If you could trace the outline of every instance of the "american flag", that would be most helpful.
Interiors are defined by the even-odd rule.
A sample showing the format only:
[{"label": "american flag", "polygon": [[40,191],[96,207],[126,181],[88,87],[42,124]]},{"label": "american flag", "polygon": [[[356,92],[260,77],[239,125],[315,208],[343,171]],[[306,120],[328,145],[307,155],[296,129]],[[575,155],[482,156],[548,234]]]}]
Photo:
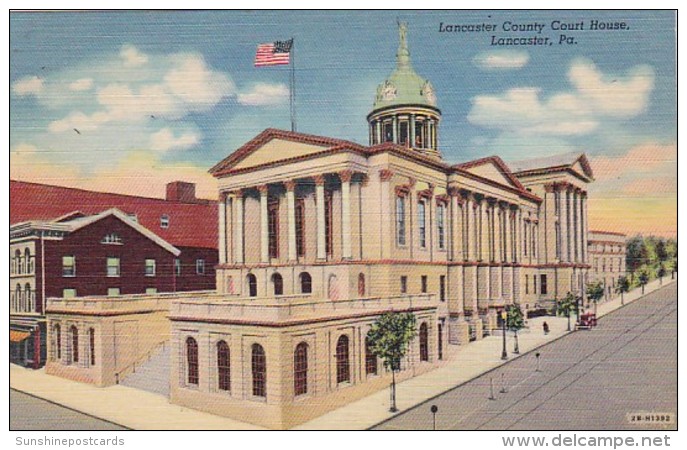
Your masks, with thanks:
[{"label": "american flag", "polygon": [[272,43],[268,43],[260,44],[257,49],[254,65],[257,67],[275,65],[288,65],[290,61],[290,54],[293,43],[293,39],[286,41],[276,41]]}]

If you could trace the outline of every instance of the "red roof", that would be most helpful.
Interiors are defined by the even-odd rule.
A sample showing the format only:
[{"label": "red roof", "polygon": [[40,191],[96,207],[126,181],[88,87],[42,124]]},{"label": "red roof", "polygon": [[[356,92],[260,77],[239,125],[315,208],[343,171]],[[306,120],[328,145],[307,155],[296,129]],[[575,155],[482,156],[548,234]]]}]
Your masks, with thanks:
[{"label": "red roof", "polygon": [[[197,203],[189,203],[170,201],[163,199],[100,192],[20,181],[10,180],[10,224],[33,220],[52,220],[78,210],[87,215],[97,214],[111,208],[117,208],[128,214],[135,214],[139,223],[174,246],[187,247],[218,248],[217,206],[215,202],[201,200]],[[169,216],[169,228],[160,228],[162,215]]]}]

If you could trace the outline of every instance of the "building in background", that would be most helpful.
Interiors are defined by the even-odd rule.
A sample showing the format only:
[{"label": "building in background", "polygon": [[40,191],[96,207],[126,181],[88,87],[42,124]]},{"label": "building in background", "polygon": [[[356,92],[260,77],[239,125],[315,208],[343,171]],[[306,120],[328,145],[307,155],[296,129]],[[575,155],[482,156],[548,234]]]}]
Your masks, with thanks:
[{"label": "building in background", "polygon": [[589,272],[590,276],[590,281],[601,281],[604,286],[604,298],[607,300],[617,296],[616,287],[618,278],[626,275],[626,235],[621,233],[606,231],[589,230],[588,247],[588,252],[590,256],[591,268]]},{"label": "building in background", "polygon": [[215,289],[214,267],[217,262],[217,234],[214,226],[216,203],[195,199],[193,184],[178,182],[167,186],[167,200],[105,193],[16,181],[11,181],[10,238],[10,352],[12,361],[30,367],[39,368],[46,359],[45,299],[49,297],[113,296],[117,295]]}]

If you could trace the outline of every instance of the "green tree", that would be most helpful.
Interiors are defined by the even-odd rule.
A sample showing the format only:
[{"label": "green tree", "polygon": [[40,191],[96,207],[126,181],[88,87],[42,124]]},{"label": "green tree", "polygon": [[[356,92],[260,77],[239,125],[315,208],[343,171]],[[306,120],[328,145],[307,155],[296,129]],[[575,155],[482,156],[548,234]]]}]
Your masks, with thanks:
[{"label": "green tree", "polygon": [[558,300],[557,306],[557,310],[561,312],[568,319],[567,326],[567,330],[571,332],[571,327],[570,318],[572,311],[576,309],[577,307],[575,296],[569,291],[564,298]]},{"label": "green tree", "polygon": [[617,281],[616,288],[616,292],[620,294],[621,298],[621,304],[625,305],[624,304],[624,293],[628,292],[630,288],[630,281],[628,277],[626,276],[620,276]]},{"label": "green tree", "polygon": [[601,281],[587,283],[587,300],[593,302],[594,306],[594,313],[596,316],[597,310],[597,304],[600,299],[604,296],[604,287]]},{"label": "green tree", "polygon": [[664,238],[658,238],[656,242],[656,257],[658,262],[662,262],[667,260],[668,259],[668,255],[666,246],[666,242]]},{"label": "green tree", "polygon": [[663,263],[660,263],[658,268],[656,272],[657,277],[660,279],[660,284],[662,284],[662,278],[666,275],[666,271],[665,267]]},{"label": "green tree", "polygon": [[638,275],[638,280],[639,284],[641,287],[642,291],[642,295],[644,294],[645,290],[645,286],[648,282],[650,277],[648,271],[646,267],[642,267],[639,272]]},{"label": "green tree", "polygon": [[634,273],[644,264],[648,261],[646,245],[642,236],[636,236],[628,239],[626,247],[627,251],[626,256],[626,266],[628,271]]},{"label": "green tree", "polygon": [[411,313],[388,312],[381,315],[371,327],[367,334],[368,342],[371,352],[383,360],[384,367],[392,372],[391,398],[390,412],[396,412],[396,386],[395,373],[400,370],[401,361],[408,351],[410,343],[416,334],[416,317]]},{"label": "green tree", "polygon": [[514,340],[515,344],[514,353],[519,355],[518,331],[524,327],[524,315],[519,305],[514,304],[507,307],[507,315],[506,324],[507,328],[511,330],[514,334]]}]

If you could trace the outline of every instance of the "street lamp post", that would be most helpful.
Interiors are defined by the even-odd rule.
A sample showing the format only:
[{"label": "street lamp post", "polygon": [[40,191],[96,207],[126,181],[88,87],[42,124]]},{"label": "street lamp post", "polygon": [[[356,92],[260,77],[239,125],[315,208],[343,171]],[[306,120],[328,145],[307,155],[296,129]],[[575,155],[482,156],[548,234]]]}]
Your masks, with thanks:
[{"label": "street lamp post", "polygon": [[501,359],[503,360],[507,360],[508,359],[506,347],[506,329],[507,313],[505,309],[501,312],[502,323],[503,337],[503,342]]}]

